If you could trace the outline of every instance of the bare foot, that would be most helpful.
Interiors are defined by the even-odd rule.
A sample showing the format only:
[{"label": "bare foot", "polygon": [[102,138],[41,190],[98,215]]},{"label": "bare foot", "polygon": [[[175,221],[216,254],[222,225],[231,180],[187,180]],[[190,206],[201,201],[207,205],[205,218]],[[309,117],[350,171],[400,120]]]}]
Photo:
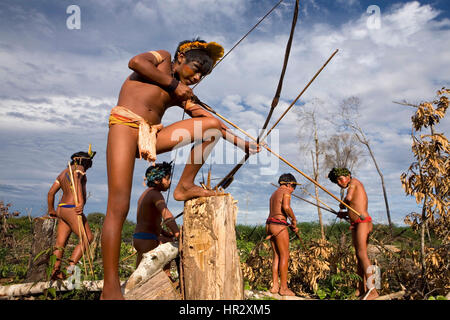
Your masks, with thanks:
[{"label": "bare foot", "polygon": [[189,186],[183,185],[179,183],[174,191],[174,199],[178,201],[186,201],[194,198],[201,197],[207,197],[211,196],[218,195],[215,191],[211,190],[204,189],[201,187],[197,186],[193,184]]},{"label": "bare foot", "polygon": [[270,292],[270,293],[274,294],[278,293],[279,289],[279,286],[274,286],[269,290]]},{"label": "bare foot", "polygon": [[281,289],[279,290],[279,294],[282,296],[295,296],[295,293],[290,290],[291,289],[285,288],[287,289]]}]

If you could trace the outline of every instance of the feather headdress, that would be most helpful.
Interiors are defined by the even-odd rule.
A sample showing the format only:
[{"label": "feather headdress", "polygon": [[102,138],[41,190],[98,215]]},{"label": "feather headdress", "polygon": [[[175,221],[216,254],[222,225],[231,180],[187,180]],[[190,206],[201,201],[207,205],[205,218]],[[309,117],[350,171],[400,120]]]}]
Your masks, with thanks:
[{"label": "feather headdress", "polygon": [[213,61],[215,65],[219,59],[223,57],[224,53],[224,48],[219,44],[215,42],[209,42],[209,43],[197,41],[193,41],[191,42],[187,42],[180,46],[178,51],[181,53],[184,53],[191,50],[200,49],[205,50],[211,58]]}]

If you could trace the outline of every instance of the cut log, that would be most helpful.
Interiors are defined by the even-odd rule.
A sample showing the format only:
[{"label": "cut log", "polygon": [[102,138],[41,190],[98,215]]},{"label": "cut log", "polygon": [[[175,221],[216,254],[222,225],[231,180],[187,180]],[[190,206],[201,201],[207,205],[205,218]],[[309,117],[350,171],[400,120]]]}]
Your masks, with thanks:
[{"label": "cut log", "polygon": [[33,239],[30,254],[28,269],[26,277],[26,281],[31,282],[35,282],[47,279],[46,269],[47,269],[50,257],[53,253],[53,248],[56,237],[56,229],[57,219],[51,219],[44,217],[38,217],[33,220]]},{"label": "cut log", "polygon": [[17,284],[5,286],[0,286],[0,297],[8,297],[29,295],[41,293],[50,288],[54,288],[58,291],[69,291],[75,289],[79,289],[84,288],[89,291],[101,291],[103,287],[103,280],[91,281],[83,281],[77,284],[69,280],[50,281],[33,283],[29,283]]},{"label": "cut log", "polygon": [[168,263],[177,257],[178,253],[178,243],[174,242],[169,242],[160,245],[153,250],[143,254],[143,257],[139,265],[126,282],[124,286],[124,293],[125,295],[134,289],[138,287],[148,281],[151,277],[157,273]]},{"label": "cut log", "polygon": [[156,273],[151,276],[151,278],[146,281],[138,286],[128,291],[124,295],[125,300],[180,300],[180,294],[176,291],[169,278],[163,270],[159,269]]},{"label": "cut log", "polygon": [[244,299],[243,279],[236,242],[235,228],[237,212],[237,207],[231,195],[227,194],[223,196],[202,197],[190,200],[185,202],[183,222],[182,261],[184,292],[185,300],[240,300]]}]

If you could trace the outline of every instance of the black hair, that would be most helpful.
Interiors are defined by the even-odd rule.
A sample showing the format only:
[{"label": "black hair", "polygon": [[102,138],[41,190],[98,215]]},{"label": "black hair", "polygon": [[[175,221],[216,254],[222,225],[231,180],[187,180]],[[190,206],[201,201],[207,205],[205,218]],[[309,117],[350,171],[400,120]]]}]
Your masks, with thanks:
[{"label": "black hair", "polygon": [[[211,72],[214,65],[214,62],[206,50],[200,49],[193,49],[184,53],[186,59],[186,63],[194,61],[198,62],[200,65],[200,71],[203,75],[207,75]],[[187,40],[181,41],[178,45],[174,55],[174,61],[176,61],[179,53],[179,49],[183,44],[191,42],[195,42],[206,43],[206,41],[199,39],[201,38],[197,38],[192,40]]]},{"label": "black hair", "polygon": [[334,168],[329,172],[328,177],[330,180],[332,182],[337,184],[337,180],[339,176],[351,176],[351,172],[346,168]]},{"label": "black hair", "polygon": [[166,162],[162,162],[164,163],[157,163],[153,166],[148,167],[146,171],[145,176],[147,182],[147,186],[150,187],[154,187],[156,186],[156,182],[160,182],[166,176],[171,174],[172,170],[172,162],[168,163]]},{"label": "black hair", "polygon": [[[290,173],[284,173],[279,177],[278,182],[281,185],[286,185],[291,184],[294,189],[296,188],[296,183],[297,182],[295,176]],[[294,182],[295,182],[295,183],[291,183]]]},{"label": "black hair", "polygon": [[71,165],[75,164],[81,165],[86,168],[90,168],[91,167],[93,162],[92,159],[95,154],[91,156],[86,152],[80,151],[81,152],[74,153],[71,157]]}]

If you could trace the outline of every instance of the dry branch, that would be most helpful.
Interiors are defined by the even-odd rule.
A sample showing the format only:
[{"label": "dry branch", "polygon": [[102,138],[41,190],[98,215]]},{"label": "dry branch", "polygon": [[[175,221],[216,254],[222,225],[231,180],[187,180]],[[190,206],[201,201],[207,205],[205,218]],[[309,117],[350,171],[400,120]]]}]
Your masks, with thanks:
[{"label": "dry branch", "polygon": [[405,290],[401,290],[401,291],[385,295],[377,297],[375,300],[389,300],[402,298],[406,293],[406,291]]},{"label": "dry branch", "polygon": [[30,283],[17,284],[5,286],[0,286],[0,297],[8,297],[29,295],[43,293],[46,289],[54,288],[58,291],[68,291],[76,289],[84,288],[90,291],[101,291],[103,287],[103,280],[91,281],[83,281],[78,284],[74,284],[72,281],[68,280],[53,281]]}]

